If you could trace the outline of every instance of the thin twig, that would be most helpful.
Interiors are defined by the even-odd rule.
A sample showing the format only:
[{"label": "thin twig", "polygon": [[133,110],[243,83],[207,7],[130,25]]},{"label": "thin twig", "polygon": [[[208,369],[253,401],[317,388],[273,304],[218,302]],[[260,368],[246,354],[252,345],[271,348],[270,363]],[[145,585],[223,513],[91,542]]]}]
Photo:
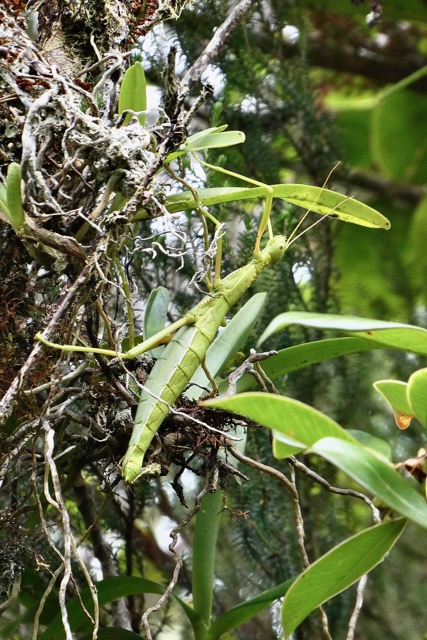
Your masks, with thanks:
[{"label": "thin twig", "polygon": [[276,469],[265,464],[255,460],[245,455],[239,451],[232,445],[228,445],[227,448],[230,453],[239,461],[264,473],[266,473],[274,477],[284,484],[292,498],[294,491],[294,487],[288,478],[282,473]]},{"label": "thin twig", "polygon": [[295,470],[291,464],[290,467],[290,481],[293,487],[292,498],[292,503],[294,515],[294,519],[297,536],[297,543],[302,560],[304,569],[309,568],[310,562],[305,547],[305,538],[304,523],[299,499],[299,495],[296,483]]},{"label": "thin twig", "polygon": [[348,631],[346,638],[346,640],[354,640],[354,636],[357,622],[361,609],[363,605],[364,593],[366,587],[368,576],[366,573],[359,581],[357,588],[356,597],[356,601],[354,609],[349,622]]},{"label": "thin twig", "polygon": [[326,491],[340,495],[344,495],[354,497],[364,501],[369,506],[372,511],[374,523],[378,524],[381,523],[381,516],[379,511],[372,501],[364,494],[351,489],[347,489],[331,486],[327,481],[297,459],[293,456],[289,456],[289,460],[292,465],[326,490]]},{"label": "thin twig", "polygon": [[252,0],[241,0],[231,11],[222,25],[217,28],[214,35],[202,53],[192,66],[186,73],[182,81],[182,92],[188,91],[201,77],[204,72],[207,68],[223,49],[225,44],[232,32],[250,9],[253,5]]},{"label": "thin twig", "polygon": [[230,396],[236,394],[237,390],[237,381],[246,374],[253,375],[261,388],[266,391],[268,391],[265,384],[266,376],[262,369],[256,366],[259,362],[277,354],[277,351],[271,351],[260,353],[256,353],[255,350],[251,349],[250,355],[228,378],[228,388],[225,395]]}]

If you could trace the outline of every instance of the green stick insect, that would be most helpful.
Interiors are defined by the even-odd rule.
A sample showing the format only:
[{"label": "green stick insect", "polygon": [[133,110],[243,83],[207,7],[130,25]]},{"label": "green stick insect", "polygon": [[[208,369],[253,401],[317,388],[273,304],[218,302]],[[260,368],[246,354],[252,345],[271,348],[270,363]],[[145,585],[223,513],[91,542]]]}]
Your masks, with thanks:
[{"label": "green stick insect", "polygon": [[[221,279],[217,272],[212,291],[196,306],[181,318],[150,338],[126,352],[116,352],[101,348],[83,347],[50,343],[37,333],[36,337],[48,346],[64,350],[97,353],[109,356],[132,359],[152,349],[169,336],[173,336],[156,362],[143,388],[138,406],[131,438],[121,466],[124,480],[129,483],[134,482],[140,475],[146,453],[155,435],[169,411],[191,380],[199,366],[203,364],[206,353],[231,308],[240,300],[262,271],[282,258],[286,250],[299,236],[295,236],[296,228],[289,239],[282,235],[273,236],[270,219],[273,198],[277,196],[300,204],[315,194],[322,202],[311,201],[311,210],[366,226],[388,228],[389,223],[381,214],[363,204],[326,189],[301,185],[280,185],[270,186],[202,162],[206,166],[256,185],[254,189],[232,189],[219,190],[209,189],[170,196],[170,204],[174,211],[195,208],[231,199],[245,199],[252,196],[266,198],[257,236],[253,256],[249,263]],[[267,228],[270,238],[261,250],[261,240]],[[220,266],[220,260],[216,260],[216,267]]]}]

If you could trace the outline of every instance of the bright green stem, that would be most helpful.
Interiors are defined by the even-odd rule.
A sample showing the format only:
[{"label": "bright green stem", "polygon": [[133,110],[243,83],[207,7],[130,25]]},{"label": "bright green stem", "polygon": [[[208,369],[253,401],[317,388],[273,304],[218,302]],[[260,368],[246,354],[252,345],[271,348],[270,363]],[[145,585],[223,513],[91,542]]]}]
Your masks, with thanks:
[{"label": "bright green stem", "polygon": [[200,508],[196,518],[193,541],[193,566],[192,575],[193,609],[200,618],[203,624],[194,629],[195,640],[205,640],[211,622],[212,602],[214,586],[214,576],[216,545],[220,521],[220,514],[222,507],[222,491],[218,488],[215,493],[209,492],[202,497]]}]

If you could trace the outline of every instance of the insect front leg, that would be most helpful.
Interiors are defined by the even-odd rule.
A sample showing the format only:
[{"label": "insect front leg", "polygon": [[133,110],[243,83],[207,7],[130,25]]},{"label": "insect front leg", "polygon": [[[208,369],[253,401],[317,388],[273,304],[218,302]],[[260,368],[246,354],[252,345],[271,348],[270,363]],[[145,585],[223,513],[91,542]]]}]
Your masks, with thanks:
[{"label": "insect front leg", "polygon": [[256,238],[254,250],[254,257],[260,257],[260,248],[262,237],[268,227],[269,239],[273,237],[272,227],[271,226],[270,217],[273,199],[274,191],[271,186],[256,180],[231,171],[218,166],[212,165],[197,157],[197,159],[203,166],[230,176],[251,184],[261,187],[264,191],[265,199],[264,210],[260,222]]},{"label": "insect front leg", "polygon": [[186,314],[183,318],[173,323],[164,329],[126,352],[122,352],[89,346],[73,345],[66,345],[52,342],[43,337],[43,333],[36,333],[35,338],[46,346],[67,352],[88,353],[95,353],[106,356],[117,357],[124,359],[133,359],[158,346],[173,334],[179,329],[187,324],[191,324],[194,320],[190,314]]}]

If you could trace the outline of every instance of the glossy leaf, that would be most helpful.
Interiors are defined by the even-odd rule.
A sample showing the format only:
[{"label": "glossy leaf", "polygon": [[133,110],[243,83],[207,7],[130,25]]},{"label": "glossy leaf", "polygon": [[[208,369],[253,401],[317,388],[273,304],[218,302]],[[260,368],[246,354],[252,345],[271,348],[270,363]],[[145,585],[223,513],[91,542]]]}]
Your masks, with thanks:
[{"label": "glossy leaf", "polygon": [[25,223],[24,211],[22,206],[21,183],[21,166],[17,163],[13,162],[8,165],[6,190],[7,204],[7,210],[6,212],[15,232],[18,232]]},{"label": "glossy leaf", "polygon": [[246,601],[226,611],[215,620],[210,627],[206,636],[206,640],[218,640],[223,634],[236,628],[268,607],[276,600],[282,597],[293,583],[294,579],[290,579],[277,586],[263,592],[257,596]]},{"label": "glossy leaf", "polygon": [[327,437],[320,440],[310,447],[310,451],[323,457],[343,471],[371,493],[378,497],[395,512],[402,515],[423,527],[427,529],[427,504],[425,500],[409,481],[400,475],[391,464],[375,454],[370,450],[354,442],[346,442],[341,439],[331,437]]},{"label": "glossy leaf", "polygon": [[258,392],[251,392],[228,397],[216,398],[201,402],[205,406],[224,409],[243,416],[274,431],[273,451],[275,456],[280,459],[297,453],[309,447],[317,441],[327,435],[352,442],[356,441],[335,422],[323,413],[297,400],[280,396]]},{"label": "glossy leaf", "polygon": [[223,126],[210,128],[199,132],[189,137],[181,147],[176,151],[167,156],[166,162],[170,163],[176,158],[185,154],[211,148],[224,148],[245,142],[245,134],[240,131],[225,131],[228,125],[221,125]]},{"label": "glossy leaf", "polygon": [[386,460],[391,461],[392,457],[392,452],[390,444],[385,440],[381,438],[376,437],[365,431],[360,430],[356,429],[349,429],[346,431],[358,441],[363,446],[373,450],[377,454],[383,456]]},{"label": "glossy leaf", "polygon": [[375,342],[385,348],[399,349],[421,354],[427,354],[427,330],[407,324],[395,323],[372,319],[341,315],[308,313],[309,312],[288,312],[277,315],[268,326],[258,341],[258,345],[262,344],[268,337],[292,324],[297,324],[323,330],[336,330],[350,333],[354,336]]},{"label": "glossy leaf", "polygon": [[194,611],[206,628],[210,625],[213,595],[214,591],[214,579],[216,548],[220,522],[220,516],[223,506],[223,493],[218,487],[215,493],[207,492],[200,501],[200,508],[196,516],[193,539],[192,587],[193,605]]},{"label": "glossy leaf", "polygon": [[[344,337],[315,341],[282,349],[275,355],[261,362],[261,367],[270,380],[274,380],[288,373],[302,369],[314,364],[322,362],[341,356],[381,348],[381,346],[366,340],[350,337]],[[257,386],[255,378],[249,374],[245,374],[237,381],[237,392],[241,393]],[[228,385],[226,380],[219,385],[219,393],[222,394],[226,392]]]},{"label": "glossy leaf", "polygon": [[[390,228],[390,223],[382,214],[365,204],[336,192],[318,187],[299,184],[279,184],[272,185],[273,197],[282,199],[319,214],[338,218],[343,221],[373,228],[381,228],[386,229]],[[198,190],[198,198],[206,206],[233,201],[264,198],[266,194],[265,187],[220,187]],[[196,207],[196,202],[191,191],[167,196],[165,203],[166,208],[172,213],[191,209]]]},{"label": "glossy leaf", "polygon": [[[143,331],[144,339],[148,339],[164,329],[167,321],[167,314],[170,300],[169,296],[169,292],[166,288],[161,286],[151,291],[147,303],[144,314],[143,325]],[[148,352],[152,357],[158,358],[163,351],[163,347],[158,347]]]},{"label": "glossy leaf", "polygon": [[[265,302],[266,293],[260,293],[253,296],[249,300],[230,321],[213,342],[207,351],[205,358],[206,367],[210,373],[212,377],[217,376],[243,345],[250,334],[259,317]],[[210,383],[202,367],[199,367],[192,379],[191,382],[206,388],[210,388]],[[201,396],[201,391],[200,387],[192,386],[186,391],[186,396],[193,400]]]},{"label": "glossy leaf", "polygon": [[427,369],[423,368],[413,373],[408,380],[407,389],[407,397],[412,410],[411,415],[415,415],[420,422],[425,427],[427,427]]},{"label": "glossy leaf", "polygon": [[[141,62],[136,61],[132,66],[128,68],[124,75],[120,90],[118,112],[119,114],[128,109],[135,112],[146,111],[147,107],[147,95],[145,74]],[[139,115],[138,119],[142,127],[146,125],[146,115]],[[132,119],[132,114],[127,114],[123,122],[122,126],[128,123]]]},{"label": "glossy leaf", "polygon": [[405,382],[393,380],[379,380],[373,384],[374,388],[381,394],[390,405],[394,412],[398,411],[407,415],[412,415],[412,409],[407,398],[407,385]]},{"label": "glossy leaf", "polygon": [[407,522],[403,519],[399,519],[372,527],[353,536],[334,548],[315,562],[296,579],[285,595],[282,607],[282,621],[286,638],[288,638],[304,619],[315,609],[334,596],[345,590],[382,561],[384,557],[396,542],[403,531]]}]

